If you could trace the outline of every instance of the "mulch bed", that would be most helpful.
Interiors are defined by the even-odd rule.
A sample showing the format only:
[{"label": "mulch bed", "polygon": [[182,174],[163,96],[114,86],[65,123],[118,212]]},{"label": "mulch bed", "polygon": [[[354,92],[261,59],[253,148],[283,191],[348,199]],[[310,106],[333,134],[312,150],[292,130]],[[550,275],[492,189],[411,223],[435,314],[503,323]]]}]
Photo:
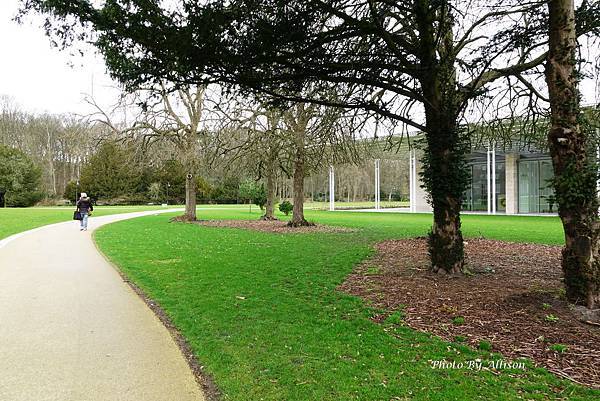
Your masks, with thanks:
[{"label": "mulch bed", "polygon": [[280,233],[284,234],[289,233],[312,233],[316,232],[323,233],[332,233],[350,232],[355,231],[348,228],[331,226],[316,224],[311,226],[301,227],[289,227],[285,221],[271,220],[272,221],[264,220],[200,220],[192,223],[204,226],[217,227],[224,227],[246,229],[272,233]]},{"label": "mulch bed", "polygon": [[[375,306],[386,310],[384,315],[374,317],[375,321],[381,322],[394,311],[403,310],[405,324],[415,329],[432,333],[448,341],[455,341],[456,335],[465,338],[468,343],[476,348],[481,340],[491,342],[494,351],[512,359],[524,357],[560,376],[591,387],[600,388],[600,328],[580,321],[564,299],[560,265],[561,247],[511,243],[481,239],[469,240],[465,246],[468,270],[472,273],[461,277],[435,274],[429,271],[426,238],[415,239],[386,241],[376,246],[377,254],[357,267],[340,287],[342,291],[367,299]],[[561,353],[549,348],[554,344],[565,344],[569,349]]]}]

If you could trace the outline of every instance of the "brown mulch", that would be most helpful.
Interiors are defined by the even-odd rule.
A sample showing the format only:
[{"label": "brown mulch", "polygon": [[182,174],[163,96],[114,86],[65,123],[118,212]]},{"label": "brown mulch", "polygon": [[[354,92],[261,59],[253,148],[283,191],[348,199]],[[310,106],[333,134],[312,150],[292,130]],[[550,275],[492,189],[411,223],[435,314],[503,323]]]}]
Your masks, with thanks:
[{"label": "brown mulch", "polygon": [[217,227],[224,227],[246,229],[272,233],[312,233],[316,232],[323,233],[334,233],[351,232],[355,230],[347,228],[315,224],[310,226],[300,227],[289,227],[285,221],[261,220],[200,220],[192,223],[204,226]]},{"label": "brown mulch", "polygon": [[[560,262],[561,248],[554,246],[510,243],[482,239],[468,240],[465,246],[468,270],[472,273],[461,277],[435,274],[429,271],[426,238],[386,241],[377,245],[377,254],[357,267],[339,289],[371,301],[373,305],[387,311],[384,315],[374,317],[375,321],[381,322],[394,311],[403,310],[405,324],[413,328],[434,334],[448,341],[455,341],[455,336],[463,336],[470,345],[477,347],[481,340],[491,342],[494,352],[499,352],[509,358],[527,357],[557,375],[594,388],[600,388],[600,328],[579,321],[565,300],[562,287]],[[561,354],[548,348],[554,344],[565,344],[569,349]],[[464,317],[464,324],[452,320],[457,317]]]}]

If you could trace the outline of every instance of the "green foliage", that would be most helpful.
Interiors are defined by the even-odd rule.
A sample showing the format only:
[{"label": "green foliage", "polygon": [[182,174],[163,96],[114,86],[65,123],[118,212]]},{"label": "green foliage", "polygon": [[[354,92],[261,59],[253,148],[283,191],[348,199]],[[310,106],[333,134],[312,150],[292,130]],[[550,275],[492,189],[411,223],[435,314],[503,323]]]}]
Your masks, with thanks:
[{"label": "green foliage", "polygon": [[568,351],[568,346],[567,346],[563,344],[553,344],[549,346],[549,349],[558,353],[564,353]]},{"label": "green foliage", "polygon": [[598,179],[598,172],[596,163],[589,160],[583,166],[579,166],[575,160],[571,160],[567,162],[564,170],[560,175],[554,175],[551,183],[555,191],[555,199],[559,206],[559,209],[570,209],[580,207],[590,208],[594,210],[598,210],[598,201],[596,191],[596,183]]},{"label": "green foliage", "polygon": [[43,198],[43,193],[38,189],[41,182],[41,170],[26,154],[19,150],[2,145],[0,145],[0,198],[3,199],[6,206],[17,207],[26,207],[31,206],[38,202]]},{"label": "green foliage", "polygon": [[559,321],[560,319],[556,316],[552,314],[549,314],[545,316],[544,319],[546,322],[554,323]]},{"label": "green foliage", "polygon": [[249,179],[239,184],[239,190],[238,194],[239,198],[246,202],[252,201],[256,195],[258,188],[258,184],[253,180]]},{"label": "green foliage", "polygon": [[[102,203],[121,204],[143,204],[149,202],[162,202],[166,201],[170,204],[183,203],[185,199],[185,179],[187,172],[182,163],[173,159],[167,160],[160,164],[149,166],[135,158],[135,149],[128,146],[121,146],[111,142],[105,142],[82,168],[80,182],[80,191],[86,192],[94,199]],[[211,199],[212,187],[201,177],[197,177],[197,195],[199,199]]]},{"label": "green foliage", "polygon": [[213,188],[205,178],[201,176],[197,176],[196,181],[196,196],[198,200],[203,200],[207,201],[212,199]]},{"label": "green foliage", "polygon": [[79,188],[76,181],[69,181],[66,185],[63,194],[63,198],[69,200],[74,203],[79,196]]},{"label": "green foliage", "polygon": [[252,180],[246,180],[240,184],[239,189],[239,198],[247,202],[251,202],[256,205],[260,207],[260,210],[263,210],[266,204],[267,200],[267,196],[264,184],[259,185],[256,181]]},{"label": "green foliage", "polygon": [[168,204],[181,203],[185,203],[185,179],[187,172],[185,168],[181,162],[175,159],[170,159],[163,162],[156,170],[151,180],[160,184],[165,196],[165,201],[168,191]]},{"label": "green foliage", "polygon": [[211,198],[211,200],[217,203],[229,204],[232,203],[238,203],[239,199],[239,189],[241,181],[239,177],[235,176],[228,175],[219,180],[218,182],[214,183]]},{"label": "green foliage", "polygon": [[[87,192],[90,197],[96,200],[106,200],[129,197],[138,192],[142,179],[141,170],[138,166],[130,161],[130,154],[123,147],[111,142],[104,142],[97,151],[82,168],[80,182],[80,191]],[[143,193],[147,188],[143,188]]]},{"label": "green foliage", "polygon": [[[456,224],[456,235],[459,240],[452,244],[446,232],[441,230],[428,232],[429,241],[428,248],[433,265],[449,271],[458,262],[464,260],[464,249],[460,227],[460,207],[464,193],[469,185],[470,177],[466,161],[466,155],[469,149],[466,134],[456,126],[456,122],[452,120],[452,116],[447,116],[442,133],[433,129],[425,135],[425,143],[421,142],[421,146],[424,146],[424,153],[422,157],[423,169],[421,173],[424,188],[429,194],[429,201],[433,207],[435,224],[439,227]],[[440,124],[439,120],[433,123]]]},{"label": "green foliage", "polygon": [[266,190],[264,184],[261,184],[256,190],[253,197],[253,203],[258,206],[262,210],[263,210],[267,202],[267,195]]},{"label": "green foliage", "polygon": [[465,322],[465,318],[461,316],[457,316],[452,319],[452,323],[455,325],[463,325]]},{"label": "green foliage", "polygon": [[492,350],[492,343],[488,341],[482,340],[481,340],[478,345],[478,349],[484,351],[491,352]]},{"label": "green foliage", "polygon": [[292,213],[293,208],[293,204],[290,202],[286,200],[279,204],[279,210],[287,216],[288,216],[291,211]]}]

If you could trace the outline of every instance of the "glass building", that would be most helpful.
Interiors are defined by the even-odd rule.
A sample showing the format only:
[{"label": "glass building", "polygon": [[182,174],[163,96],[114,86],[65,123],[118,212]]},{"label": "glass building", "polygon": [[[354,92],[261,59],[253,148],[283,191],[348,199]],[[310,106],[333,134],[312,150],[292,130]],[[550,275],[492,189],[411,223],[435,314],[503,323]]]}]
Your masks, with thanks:
[{"label": "glass building", "polygon": [[[493,160],[484,154],[475,152],[469,158],[469,165],[471,180],[470,185],[465,193],[463,201],[463,210],[470,211],[490,212],[514,214],[519,213],[527,214],[532,213],[556,213],[556,207],[550,182],[553,176],[552,164],[551,160],[547,155],[535,153],[512,153],[508,154],[500,153],[495,153]],[[507,192],[507,182],[509,191]]]}]

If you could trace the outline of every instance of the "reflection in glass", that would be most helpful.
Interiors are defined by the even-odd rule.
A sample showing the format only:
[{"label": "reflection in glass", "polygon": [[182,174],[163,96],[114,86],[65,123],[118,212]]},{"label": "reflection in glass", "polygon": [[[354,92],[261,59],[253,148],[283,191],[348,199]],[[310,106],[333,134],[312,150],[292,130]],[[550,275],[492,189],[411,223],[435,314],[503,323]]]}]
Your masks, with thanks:
[{"label": "reflection in glass", "polygon": [[[482,163],[474,163],[469,166],[471,177],[470,187],[464,192],[462,209],[470,211],[487,211],[487,175],[486,162]],[[502,162],[496,162],[496,211],[505,211],[505,164]]]},{"label": "reflection in glass", "polygon": [[555,211],[556,205],[554,204],[553,191],[549,184],[549,181],[553,175],[551,160],[521,160],[518,167],[519,185],[518,189],[519,193],[519,213],[543,213]]}]

